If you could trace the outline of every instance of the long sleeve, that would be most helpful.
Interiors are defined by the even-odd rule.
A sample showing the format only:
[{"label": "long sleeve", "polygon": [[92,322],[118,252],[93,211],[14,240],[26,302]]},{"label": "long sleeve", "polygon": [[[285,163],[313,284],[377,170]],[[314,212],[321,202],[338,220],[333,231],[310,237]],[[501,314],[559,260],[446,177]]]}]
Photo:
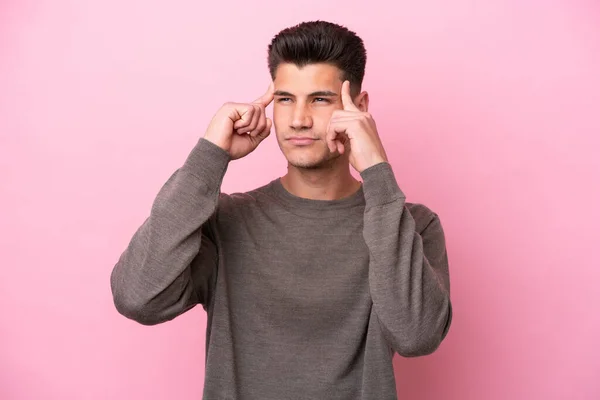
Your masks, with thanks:
[{"label": "long sleeve", "polygon": [[144,325],[152,325],[170,320],[199,304],[205,305],[209,301],[218,258],[218,254],[214,238],[213,216],[218,204],[221,184],[230,159],[228,153],[205,139],[200,139],[183,164],[162,187],[153,203],[149,216],[134,234],[128,246],[122,254],[112,271],[110,281],[115,306],[121,314]]},{"label": "long sleeve", "polygon": [[411,357],[429,354],[436,350],[448,332],[452,317],[448,263],[444,233],[438,216],[422,205],[418,211],[421,222],[419,228],[405,201],[406,197],[400,189],[389,162],[382,162],[362,171],[365,200],[364,226],[363,235],[369,251],[369,283],[374,310],[383,332],[391,347],[402,356]]}]

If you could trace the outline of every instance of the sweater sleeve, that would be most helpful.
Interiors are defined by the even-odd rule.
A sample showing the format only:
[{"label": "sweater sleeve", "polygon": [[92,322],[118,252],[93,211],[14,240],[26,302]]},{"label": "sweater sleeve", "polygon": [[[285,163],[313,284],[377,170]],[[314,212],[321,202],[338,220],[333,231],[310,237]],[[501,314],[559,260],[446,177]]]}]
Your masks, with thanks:
[{"label": "sweater sleeve", "polygon": [[152,325],[168,321],[187,311],[199,303],[205,306],[209,300],[218,259],[217,249],[214,238],[213,216],[218,204],[221,184],[230,159],[228,153],[202,137],[189,155],[182,167],[177,170],[162,187],[154,201],[149,216],[135,233],[113,269],[110,280],[114,303],[119,313],[144,325]]},{"label": "sweater sleeve", "polygon": [[427,209],[428,222],[423,230],[417,231],[415,220],[406,206],[405,196],[399,187],[389,162],[382,162],[362,171],[365,206],[363,235],[370,253],[369,272],[369,283],[374,310],[384,334],[392,348],[402,356],[411,357],[429,354],[435,351],[448,333],[452,317],[448,264],[444,233],[438,216]]}]

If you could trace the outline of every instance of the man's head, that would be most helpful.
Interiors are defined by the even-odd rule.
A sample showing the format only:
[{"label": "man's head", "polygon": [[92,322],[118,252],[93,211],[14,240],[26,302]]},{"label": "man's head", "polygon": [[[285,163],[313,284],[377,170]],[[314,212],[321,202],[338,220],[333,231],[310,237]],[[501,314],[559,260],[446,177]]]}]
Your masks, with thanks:
[{"label": "man's head", "polygon": [[[323,168],[341,155],[330,152],[325,141],[327,125],[334,110],[342,109],[341,88],[345,79],[350,81],[351,93],[355,103],[362,111],[367,111],[368,103],[368,96],[366,92],[360,93],[366,65],[366,51],[362,40],[353,32],[344,27],[329,22],[318,21],[303,23],[283,30],[274,37],[268,48],[268,64],[275,88],[274,111],[274,123],[279,145],[290,164],[299,168]],[[290,140],[294,137],[312,138],[313,140],[306,143]]]}]

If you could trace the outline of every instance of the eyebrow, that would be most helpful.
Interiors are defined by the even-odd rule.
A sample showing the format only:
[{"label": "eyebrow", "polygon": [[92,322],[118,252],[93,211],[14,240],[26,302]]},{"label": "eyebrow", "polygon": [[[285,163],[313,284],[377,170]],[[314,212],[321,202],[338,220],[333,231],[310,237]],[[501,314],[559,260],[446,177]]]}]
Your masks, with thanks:
[{"label": "eyebrow", "polygon": [[[317,92],[313,92],[308,95],[310,97],[337,97],[338,95],[337,93],[330,91],[315,91]],[[274,92],[274,96],[278,96],[295,97],[295,95],[285,91],[284,91],[279,90]]]}]

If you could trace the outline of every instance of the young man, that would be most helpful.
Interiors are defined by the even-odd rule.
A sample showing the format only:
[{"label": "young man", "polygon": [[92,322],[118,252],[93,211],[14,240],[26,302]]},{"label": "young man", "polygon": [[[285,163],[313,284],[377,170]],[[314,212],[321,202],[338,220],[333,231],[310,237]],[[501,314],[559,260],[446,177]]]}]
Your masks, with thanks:
[{"label": "young man", "polygon": [[[405,356],[427,355],[437,349],[449,330],[451,318],[448,265],[444,236],[438,216],[423,205],[407,203],[388,162],[374,122],[368,111],[369,97],[361,88],[367,56],[361,39],[342,26],[320,21],[300,24],[276,34],[269,48],[269,66],[273,81],[266,94],[250,104],[229,103],[222,106],[187,159],[162,188],[153,205],[150,216],[138,230],[115,267],[110,279],[116,307],[122,315],[148,325],[169,321],[200,303],[207,312],[205,399],[359,399],[368,400],[397,398],[392,362],[394,351]],[[288,161],[288,174],[248,193],[222,194],[219,189],[229,162],[251,153],[269,134],[273,123],[280,149]],[[265,109],[274,99],[273,122],[264,115]],[[351,176],[350,165],[360,173],[362,183]]]}]

